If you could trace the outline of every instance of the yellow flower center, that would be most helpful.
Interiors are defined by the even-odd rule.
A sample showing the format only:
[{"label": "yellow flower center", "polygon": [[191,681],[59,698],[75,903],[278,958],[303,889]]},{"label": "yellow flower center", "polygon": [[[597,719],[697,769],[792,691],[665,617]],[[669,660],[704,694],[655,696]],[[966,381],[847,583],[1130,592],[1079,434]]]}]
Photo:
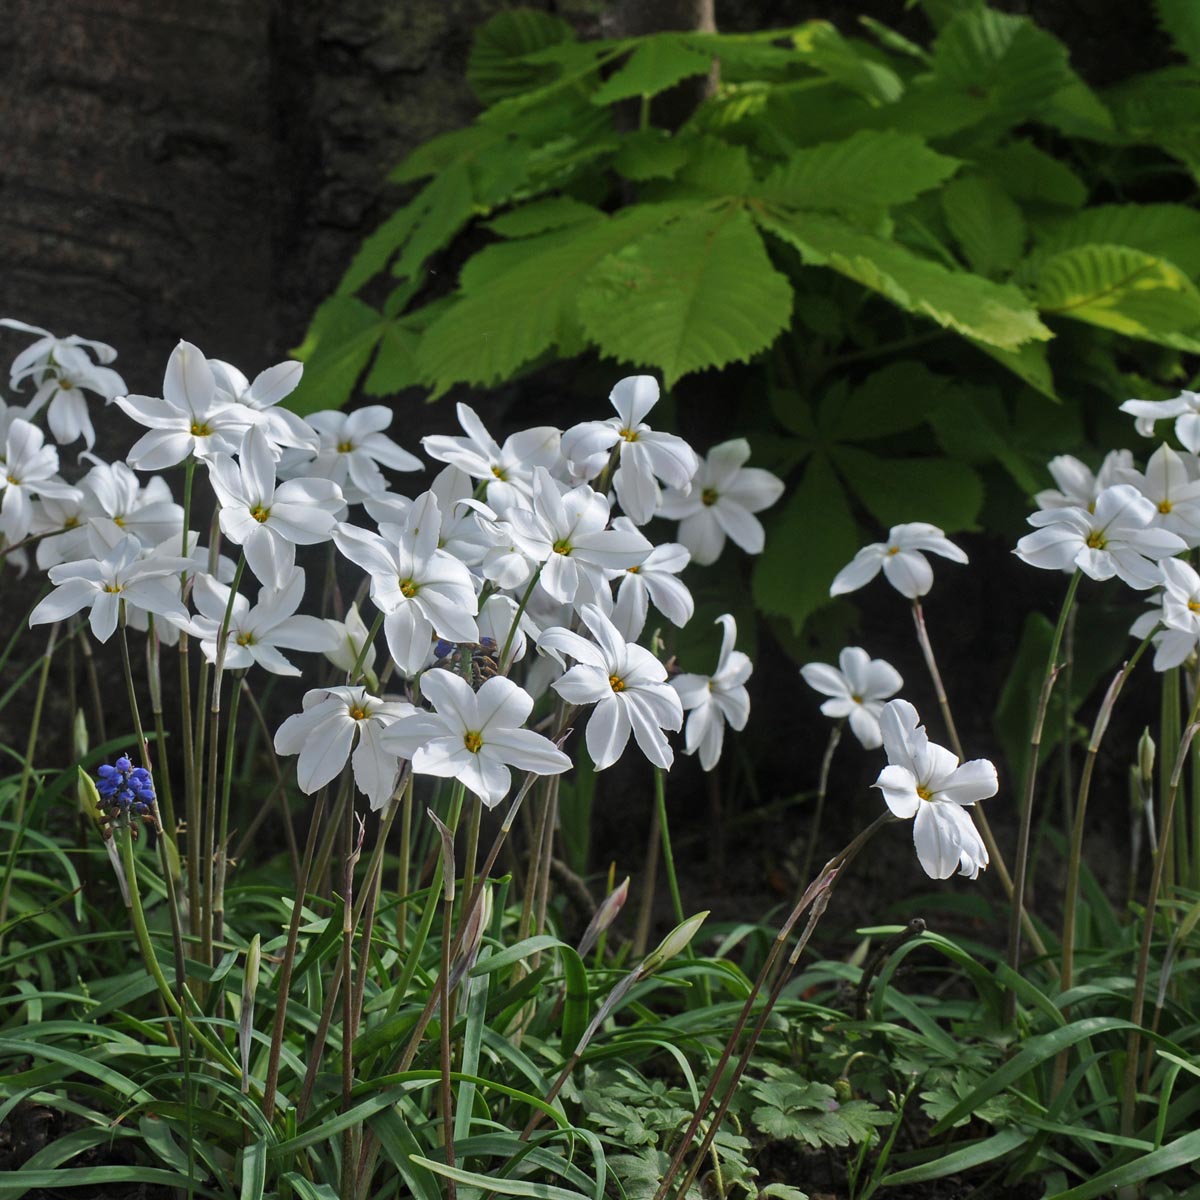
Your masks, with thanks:
[{"label": "yellow flower center", "polygon": [[1200,602],[1194,599],[1188,600],[1187,607],[1190,612],[1200,612]]},{"label": "yellow flower center", "polygon": [[352,443],[349,441],[342,441],[337,444],[337,452],[343,454],[352,452],[354,448]]},{"label": "yellow flower center", "polygon": [[506,481],[506,474],[502,468],[498,466],[492,466],[491,471],[493,475],[497,480]]},{"label": "yellow flower center", "polygon": [[634,442],[638,440],[638,435],[637,431],[626,428],[620,430],[620,437],[628,442]]},{"label": "yellow flower center", "polygon": [[60,378],[58,385],[61,390],[70,390],[73,386],[72,381],[66,378]]},{"label": "yellow flower center", "polygon": [[1106,540],[1102,532],[1098,531],[1092,531],[1086,540],[1086,544],[1088,548],[1103,550],[1106,546]]},{"label": "yellow flower center", "polygon": [[922,786],[918,786],[916,790],[920,799],[927,801],[931,800],[932,794],[929,790]]},{"label": "yellow flower center", "polygon": [[205,423],[193,422],[190,428],[191,435],[195,437],[206,437],[211,435],[211,428]]},{"label": "yellow flower center", "polygon": [[609,680],[610,686],[614,692],[618,693],[624,691],[626,686],[624,681],[618,675],[610,675]]},{"label": "yellow flower center", "polygon": [[366,711],[361,707],[356,704],[349,709],[349,715],[356,721],[364,720],[368,715]]},{"label": "yellow flower center", "polygon": [[1158,511],[1163,514],[1166,514],[1172,511],[1172,502],[1168,499],[1163,499],[1158,505]]},{"label": "yellow flower center", "polygon": [[265,508],[261,505],[257,505],[250,510],[250,514],[254,519],[260,523],[265,523],[269,516],[270,510]]},{"label": "yellow flower center", "polygon": [[118,583],[113,583],[109,584],[104,584],[103,591],[110,594],[119,594],[122,590],[122,586]]},{"label": "yellow flower center", "polygon": [[707,488],[702,491],[701,496],[702,503],[706,506],[712,506],[717,502],[718,494],[716,490],[712,488]]},{"label": "yellow flower center", "polygon": [[570,555],[572,547],[567,539],[560,539],[554,543],[552,548],[553,552],[564,555]]},{"label": "yellow flower center", "polygon": [[465,746],[471,753],[478,754],[483,744],[481,733],[473,731],[469,731],[464,734],[463,742]]},{"label": "yellow flower center", "polygon": [[889,556],[894,556],[899,553],[899,547],[889,546],[886,551]]},{"label": "yellow flower center", "polygon": [[120,516],[117,516],[113,518],[114,523],[119,527],[124,528],[125,522],[124,518]]},{"label": "yellow flower center", "polygon": [[[68,516],[64,522],[64,529],[70,529],[78,527],[80,523],[79,518],[75,516]],[[119,525],[122,523],[118,520],[116,523]]]},{"label": "yellow flower center", "polygon": [[412,598],[417,594],[419,587],[413,580],[409,579],[400,581],[400,590],[402,595],[406,598]]},{"label": "yellow flower center", "polygon": [[635,566],[627,568],[629,574],[640,574],[640,567]]},{"label": "yellow flower center", "polygon": [[242,632],[237,636],[236,641],[239,646],[248,646],[254,643],[253,635],[248,632]]},{"label": "yellow flower center", "polygon": [[7,474],[6,479],[7,483],[15,486],[19,486],[20,480],[12,474]]},{"label": "yellow flower center", "polygon": [[854,703],[859,704],[863,704],[863,697],[857,694],[852,694],[851,698]]}]

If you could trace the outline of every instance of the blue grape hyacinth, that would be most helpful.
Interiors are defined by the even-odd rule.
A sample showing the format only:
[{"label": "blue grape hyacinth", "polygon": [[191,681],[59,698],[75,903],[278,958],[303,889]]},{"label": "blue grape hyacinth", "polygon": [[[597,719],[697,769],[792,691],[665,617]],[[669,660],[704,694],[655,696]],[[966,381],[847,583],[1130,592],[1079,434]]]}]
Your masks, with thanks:
[{"label": "blue grape hyacinth", "polygon": [[141,767],[134,767],[127,756],[120,756],[114,764],[103,764],[97,770],[97,791],[110,808],[134,816],[141,816],[148,813],[156,798],[153,782],[149,771]]}]

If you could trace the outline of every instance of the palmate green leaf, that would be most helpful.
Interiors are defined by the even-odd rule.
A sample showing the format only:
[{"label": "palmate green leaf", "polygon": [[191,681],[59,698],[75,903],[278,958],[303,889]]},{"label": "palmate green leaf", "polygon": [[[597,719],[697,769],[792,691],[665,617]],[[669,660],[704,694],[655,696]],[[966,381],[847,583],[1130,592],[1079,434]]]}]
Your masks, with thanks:
[{"label": "palmate green leaf", "polygon": [[1046,345],[1040,342],[1028,342],[1016,349],[1002,348],[973,338],[969,339],[978,349],[1004,366],[1041,395],[1057,403],[1061,400],[1056,392]]},{"label": "palmate green leaf", "polygon": [[975,163],[989,173],[992,179],[1005,189],[1010,196],[1026,204],[1056,208],[1077,209],[1086,202],[1088,191],[1084,181],[1064,163],[1025,139],[1016,139],[1001,146],[983,147],[973,154]]},{"label": "palmate green leaf", "polygon": [[940,193],[941,206],[948,226],[972,269],[981,276],[1008,274],[1021,258],[1027,235],[1026,224],[1018,206],[993,178],[973,174],[953,180]]},{"label": "palmate green leaf", "polygon": [[467,81],[482,102],[489,104],[547,82],[555,76],[553,67],[523,61],[525,56],[544,48],[576,39],[573,28],[561,18],[530,8],[517,8],[499,12],[479,28],[475,35],[467,64]]},{"label": "palmate green leaf", "polygon": [[1124,245],[1086,244],[1054,254],[1042,263],[1037,275],[1036,296],[1043,313],[1080,320],[1127,335],[1186,350],[1200,350],[1200,342],[1194,334],[1200,333],[1200,292],[1176,265],[1164,259]]},{"label": "palmate green leaf", "polygon": [[761,226],[798,249],[808,264],[827,266],[877,292],[908,311],[929,317],[943,326],[985,343],[1011,349],[1033,340],[1045,340],[1052,336],[1027,298],[1014,286],[992,282],[965,272],[952,271],[897,244],[863,232],[832,216],[766,210],[755,213]]},{"label": "palmate green leaf", "polygon": [[504,238],[520,238],[590,222],[600,219],[605,215],[599,209],[567,196],[558,195],[536,200],[513,209],[487,222],[487,227]]},{"label": "palmate green leaf", "polygon": [[653,96],[690,77],[707,74],[712,64],[711,56],[688,46],[685,34],[661,33],[640,39],[628,60],[591,94],[591,102],[597,105],[607,105],[638,96]]},{"label": "palmate green leaf", "polygon": [[1043,223],[1037,234],[1037,247],[1031,258],[1035,263],[1041,263],[1052,254],[1088,243],[1126,246],[1169,261],[1191,280],[1200,276],[1200,213],[1193,208],[1177,204],[1121,204],[1091,206],[1073,215]]},{"label": "palmate green leaf", "polygon": [[984,497],[983,481],[970,466],[947,458],[908,458],[879,456],[857,447],[841,445],[831,450],[833,460],[859,498],[883,528],[914,520],[928,521],[951,533],[975,527]]},{"label": "palmate green leaf", "polygon": [[622,138],[619,149],[613,159],[613,168],[627,179],[638,182],[659,178],[671,178],[688,160],[688,151],[681,139],[673,138],[668,131],[651,127],[643,130],[632,131]]},{"label": "palmate green leaf", "polygon": [[793,32],[792,40],[802,62],[876,104],[889,104],[900,98],[904,91],[904,82],[879,51],[865,43],[847,39],[828,21],[814,19]]},{"label": "palmate green leaf", "polygon": [[516,243],[489,247],[474,256],[462,273],[460,297],[427,329],[417,353],[422,375],[433,383],[436,395],[457,382],[489,385],[511,376],[518,368],[556,344],[562,324],[574,317],[574,299],[580,282],[606,255],[695,206],[691,205],[640,205],[584,227],[551,232]]},{"label": "palmate green leaf", "polygon": [[358,379],[371,359],[386,324],[385,318],[378,311],[354,297],[335,295],[321,305],[314,315],[304,342],[292,353],[307,364],[301,384],[283,403],[286,407],[302,416],[319,410],[340,408],[346,403]]},{"label": "palmate green leaf", "polygon": [[1200,7],[1192,0],[1153,0],[1159,25],[1169,36],[1175,48],[1194,65],[1200,64]]},{"label": "palmate green leaf", "polygon": [[787,279],[773,268],[751,219],[742,211],[724,209],[698,214],[647,234],[605,258],[585,277],[578,299],[578,314],[584,330],[603,353],[623,361],[661,369],[668,390],[684,374],[747,359],[768,346],[788,324],[791,310],[791,290]]},{"label": "palmate green leaf", "polygon": [[780,511],[769,517],[765,549],[755,564],[752,585],[755,602],[764,613],[789,619],[797,635],[808,616],[829,601],[828,587],[834,576],[853,556],[860,546],[861,536],[842,485],[826,456],[813,455],[802,479]]},{"label": "palmate green leaf", "polygon": [[861,130],[849,137],[799,150],[770,174],[755,191],[766,199],[789,208],[852,210],[901,204],[948,179],[958,168],[961,161],[933,151],[917,136],[891,130]]},{"label": "palmate green leaf", "polygon": [[1066,48],[1057,39],[1025,18],[982,7],[959,13],[941,29],[933,48],[933,69],[936,79],[970,96],[985,99],[992,114],[1013,117],[1033,113],[1061,89],[1078,80],[1070,68]]}]

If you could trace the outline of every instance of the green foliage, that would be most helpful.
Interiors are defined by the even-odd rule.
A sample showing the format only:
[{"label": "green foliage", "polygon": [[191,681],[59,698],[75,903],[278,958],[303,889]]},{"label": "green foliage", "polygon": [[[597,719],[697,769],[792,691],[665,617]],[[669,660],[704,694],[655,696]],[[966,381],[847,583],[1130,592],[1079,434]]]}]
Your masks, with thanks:
[{"label": "green foliage", "polygon": [[[1031,20],[974,3],[925,3],[934,31],[925,46],[864,20],[869,39],[848,38],[823,21],[749,35],[678,33],[582,42],[560,18],[518,8],[500,13],[478,31],[467,74],[485,109],[472,126],[432,139],[393,173],[413,194],[362,246],[334,298],[318,311],[301,353],[310,364],[298,406],[341,404],[359,378],[371,396],[417,387],[436,397],[459,385],[494,386],[551,361],[590,352],[659,376],[688,403],[695,374],[745,364],[740,387],[814,406],[839,383],[848,398],[874,367],[918,362],[965,384],[954,405],[932,406],[899,442],[863,451],[787,444],[773,454],[803,497],[767,518],[775,541],[809,547],[803,576],[767,551],[753,583],[761,604],[796,628],[825,600],[824,585],[857,546],[898,515],[972,529],[988,486],[1036,490],[1041,470],[1018,446],[1017,405],[1085,405],[1161,389],[1180,376],[1179,354],[1200,350],[1200,213],[1160,199],[1162,179],[1200,167],[1200,31],[1190,5],[1158,0],[1159,19],[1188,63],[1094,92],[1073,72],[1065,46]],[[665,123],[655,97],[687,81],[712,84],[691,115]],[[469,230],[477,231],[452,289],[428,268]]]}]

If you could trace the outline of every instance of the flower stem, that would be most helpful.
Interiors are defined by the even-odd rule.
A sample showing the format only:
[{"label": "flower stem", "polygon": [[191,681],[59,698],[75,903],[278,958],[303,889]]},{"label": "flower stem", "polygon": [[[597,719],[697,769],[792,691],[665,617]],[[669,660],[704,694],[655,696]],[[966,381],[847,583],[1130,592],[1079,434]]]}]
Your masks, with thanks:
[{"label": "flower stem", "polygon": [[1076,915],[1081,864],[1083,857],[1083,836],[1091,782],[1101,742],[1107,730],[1118,696],[1140,658],[1150,643],[1148,635],[1113,679],[1097,714],[1088,746],[1074,809],[1064,902],[1059,990],[1066,991],[1072,986]]},{"label": "flower stem", "polygon": [[[655,1194],[654,1200],[664,1200],[708,1111],[724,1073],[761,992],[769,979],[796,924],[802,915],[833,887],[840,871],[852,861],[859,851],[879,829],[896,819],[886,810],[828,862],[808,886],[778,931],[771,948],[747,997],[719,1058],[691,1121]],[[776,981],[755,1035],[743,1054],[743,1063],[747,1060],[789,972],[783,972]],[[815,924],[812,920],[792,956],[797,960]],[[712,1138],[706,1133],[706,1144],[697,1157],[700,1161]],[[727,1091],[726,1105],[736,1085],[736,1078]],[[714,1118],[708,1133],[715,1137],[717,1122]],[[685,1186],[680,1196],[687,1195]]]},{"label": "flower stem", "polygon": [[810,829],[809,840],[800,874],[800,880],[811,878],[811,869],[820,830],[827,793],[829,775],[834,754],[840,741],[844,729],[845,718],[839,720],[833,725],[822,760],[819,775],[815,809]]},{"label": "flower stem", "polygon": [[[1021,953],[1021,929],[1026,920],[1025,896],[1033,806],[1042,734],[1051,694],[1058,672],[1058,657],[1068,616],[1074,601],[1082,574],[1077,569],[1071,579],[1052,639],[1034,716],[1019,819],[1018,843],[1015,864],[1009,934],[1008,963],[1015,976],[1019,974]],[[1017,997],[1013,988],[1006,991],[1004,1020],[1010,1026],[1015,1020]]]},{"label": "flower stem", "polygon": [[[965,761],[965,755],[956,727],[928,633],[923,609],[918,598],[913,601],[913,614],[917,637],[930,674],[952,747],[961,761]],[[1012,902],[1014,894],[1014,884],[1006,862],[981,805],[975,805],[971,810],[988,853],[990,864],[994,869],[1008,900]],[[1047,960],[1046,947],[1030,916],[1022,910],[1021,921],[1025,934],[1037,954]]]},{"label": "flower stem", "polygon": [[33,774],[33,763],[47,688],[49,671],[61,624],[56,622],[51,628],[42,662],[34,704],[13,817],[14,830],[9,846],[5,866],[3,885],[0,889],[0,944],[3,940],[3,932],[11,897],[11,890],[16,858],[26,829],[28,796]]},{"label": "flower stem", "polygon": [[1200,687],[1180,740],[1166,797],[1158,845],[1154,857],[1151,880],[1144,909],[1130,1020],[1135,1027],[1128,1034],[1121,1112],[1121,1133],[1128,1138],[1134,1129],[1138,1097],[1137,1080],[1140,1056],[1141,1028],[1143,1019],[1155,918],[1167,860],[1172,853],[1171,838],[1172,825],[1183,768],[1188,759],[1192,740],[1200,730]]},{"label": "flower stem", "polygon": [[327,789],[322,788],[318,794],[306,841],[301,869],[301,882],[293,904],[286,945],[278,976],[275,1015],[270,1046],[263,1102],[263,1115],[268,1124],[273,1120],[278,1083],[280,1057],[285,1030],[290,986],[295,959],[299,932],[319,831],[325,808]]},{"label": "flower stem", "polygon": [[498,673],[505,676],[512,664],[509,660],[509,653],[522,617],[539,580],[543,565],[539,565],[533,574],[522,596],[510,627],[498,660]]}]

